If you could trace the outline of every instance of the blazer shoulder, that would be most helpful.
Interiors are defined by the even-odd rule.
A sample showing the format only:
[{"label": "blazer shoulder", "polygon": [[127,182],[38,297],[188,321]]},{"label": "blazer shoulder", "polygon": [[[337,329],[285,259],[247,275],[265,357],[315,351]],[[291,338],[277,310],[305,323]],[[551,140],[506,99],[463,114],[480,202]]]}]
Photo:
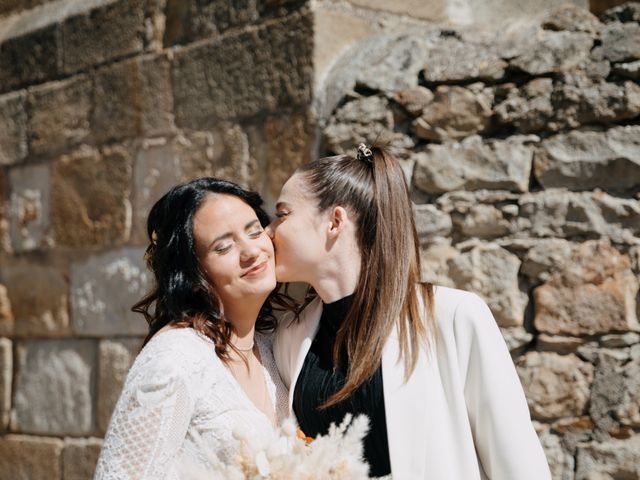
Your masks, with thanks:
[{"label": "blazer shoulder", "polygon": [[437,321],[440,328],[451,328],[454,323],[476,324],[478,322],[482,323],[488,319],[495,321],[491,312],[486,302],[478,295],[472,292],[458,289],[440,286],[434,286],[434,309]]}]

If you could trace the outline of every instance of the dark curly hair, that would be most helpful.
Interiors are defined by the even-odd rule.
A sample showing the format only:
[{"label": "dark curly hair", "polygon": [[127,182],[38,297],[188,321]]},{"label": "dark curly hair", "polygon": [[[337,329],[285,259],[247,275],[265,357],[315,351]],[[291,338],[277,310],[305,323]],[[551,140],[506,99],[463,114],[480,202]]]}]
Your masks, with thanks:
[{"label": "dark curly hair", "polygon": [[[270,221],[268,214],[262,208],[263,201],[258,193],[246,190],[234,183],[216,178],[201,178],[174,187],[154,204],[148,216],[147,231],[150,243],[145,254],[146,262],[155,279],[155,285],[152,291],[132,307],[132,311],[143,314],[149,325],[149,332],[143,346],[163,327],[170,324],[181,327],[191,327],[213,341],[218,356],[227,361],[229,348],[236,350],[230,342],[233,326],[223,318],[221,301],[201,267],[195,252],[195,240],[193,230],[193,218],[206,197],[211,194],[225,194],[237,197],[253,208],[261,225],[266,228]],[[274,291],[264,303],[259,313],[256,325],[258,331],[272,331],[277,324],[273,314],[272,299],[278,295]]]}]

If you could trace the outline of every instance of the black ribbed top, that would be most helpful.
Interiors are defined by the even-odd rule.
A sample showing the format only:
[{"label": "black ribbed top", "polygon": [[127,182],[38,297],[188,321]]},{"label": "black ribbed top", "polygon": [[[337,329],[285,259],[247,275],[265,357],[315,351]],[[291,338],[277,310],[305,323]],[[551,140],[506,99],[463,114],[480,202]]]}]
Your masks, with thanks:
[{"label": "black ribbed top", "polygon": [[353,300],[353,294],[328,304],[324,304],[318,331],[306,357],[295,387],[293,402],[293,408],[301,428],[307,436],[314,437],[321,434],[326,434],[331,423],[340,424],[347,413],[357,414],[364,413],[370,418],[370,430],[364,440],[364,448],[365,458],[370,466],[370,475],[376,477],[391,474],[388,444],[383,389],[382,369],[380,365],[372,377],[362,385],[345,401],[322,410],[316,408],[344,385],[347,369],[346,351],[342,357],[339,369],[334,372],[333,351],[337,332]]}]

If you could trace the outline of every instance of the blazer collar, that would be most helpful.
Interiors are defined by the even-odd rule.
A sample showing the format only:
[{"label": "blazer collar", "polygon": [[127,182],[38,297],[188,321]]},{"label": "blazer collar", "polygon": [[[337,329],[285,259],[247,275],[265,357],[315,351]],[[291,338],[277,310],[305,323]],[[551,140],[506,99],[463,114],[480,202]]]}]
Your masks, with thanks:
[{"label": "blazer collar", "polygon": [[[384,347],[382,361],[383,389],[390,460],[393,475],[398,478],[425,478],[425,459],[414,452],[426,452],[426,435],[411,435],[413,445],[407,449],[406,436],[416,428],[423,428],[428,425],[427,410],[424,396],[428,393],[426,389],[426,381],[423,377],[427,368],[425,355],[421,355],[413,375],[405,382],[404,362],[399,359],[399,338],[397,328],[394,328]],[[298,351],[291,357],[294,361],[289,394],[289,407],[292,412],[293,397],[295,386],[305,359],[318,328],[322,312],[322,301],[317,297],[307,307],[301,318],[295,335],[298,341],[289,346],[294,349],[297,344]],[[425,445],[416,445],[417,442]]]},{"label": "blazer collar", "polygon": [[322,312],[323,303],[318,296],[306,307],[297,326],[295,334],[296,341],[288,346],[291,348],[297,348],[298,351],[294,353],[291,357],[294,362],[290,371],[292,372],[289,390],[289,411],[292,412],[293,398],[296,382],[301,371],[306,356],[310,348],[318,328]]}]

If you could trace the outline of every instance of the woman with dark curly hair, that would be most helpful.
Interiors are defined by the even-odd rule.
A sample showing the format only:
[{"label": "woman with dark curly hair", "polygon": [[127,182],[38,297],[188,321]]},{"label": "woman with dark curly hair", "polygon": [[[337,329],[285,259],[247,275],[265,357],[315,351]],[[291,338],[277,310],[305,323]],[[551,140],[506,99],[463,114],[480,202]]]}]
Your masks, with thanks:
[{"label": "woman with dark curly hair", "polygon": [[276,286],[273,245],[263,229],[270,222],[259,195],[230,182],[211,178],[203,178],[173,188],[154,205],[149,214],[147,228],[150,243],[145,258],[155,280],[154,290],[132,308],[143,315],[149,323],[149,333],[130,371],[108,427],[95,478],[107,480],[179,478],[182,468],[197,466],[207,468],[206,456],[212,454],[227,462],[236,454],[233,432],[240,430],[266,438],[287,414],[287,394],[276,369],[267,332],[275,327],[270,295]]}]

